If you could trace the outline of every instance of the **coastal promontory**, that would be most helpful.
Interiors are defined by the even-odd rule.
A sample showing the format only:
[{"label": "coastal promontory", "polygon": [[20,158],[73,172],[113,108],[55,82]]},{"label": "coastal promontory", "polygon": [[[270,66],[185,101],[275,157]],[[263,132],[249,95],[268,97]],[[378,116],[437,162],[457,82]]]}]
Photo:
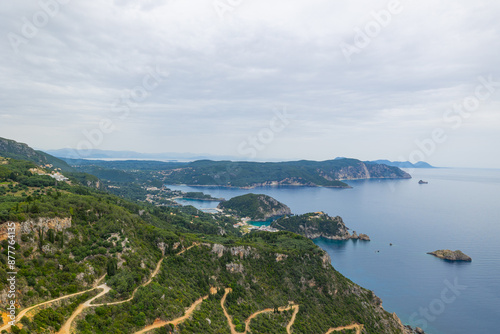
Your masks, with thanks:
[{"label": "coastal promontory", "polygon": [[459,250],[454,251],[448,250],[438,250],[436,251],[427,253],[427,254],[433,255],[439,258],[450,261],[461,261],[470,262],[472,261],[471,257],[470,257]]},{"label": "coastal promontory", "polygon": [[323,238],[335,240],[344,240],[353,239],[369,241],[371,239],[365,234],[358,234],[354,231],[351,235],[340,216],[332,217],[325,213],[321,212],[314,212],[301,215],[285,216],[271,223],[271,227],[281,230],[290,231],[304,236],[310,239]]},{"label": "coastal promontory", "polygon": [[284,204],[269,196],[260,194],[245,194],[247,195],[238,196],[230,199],[230,200],[221,202],[217,207],[225,212],[242,218],[247,217],[255,221],[264,221],[270,218],[292,214],[290,208]]}]

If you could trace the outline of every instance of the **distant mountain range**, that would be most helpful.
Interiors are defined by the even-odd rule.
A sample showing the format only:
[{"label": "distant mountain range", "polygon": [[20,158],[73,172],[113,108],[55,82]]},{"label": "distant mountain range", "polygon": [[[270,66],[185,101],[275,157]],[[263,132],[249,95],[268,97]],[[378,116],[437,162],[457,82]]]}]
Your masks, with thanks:
[{"label": "distant mountain range", "polygon": [[[383,159],[379,160],[369,161],[365,161],[363,162],[368,163],[383,164],[389,166],[401,168],[437,168],[425,162],[421,161],[420,161],[416,163],[412,163],[408,161],[391,161]],[[348,158],[342,157],[338,157],[333,160],[339,160],[346,159]]]},{"label": "distant mountain range", "polygon": [[399,161],[379,160],[374,160],[376,161],[371,161],[369,162],[380,164],[384,164],[390,166],[402,168],[437,168],[425,162],[421,161],[420,161],[416,163],[412,163],[408,161]]},{"label": "distant mountain range", "polygon": [[222,156],[206,154],[180,153],[141,153],[133,151],[119,151],[92,149],[81,153],[74,149],[64,148],[65,149],[49,150],[45,150],[43,151],[58,158],[79,159],[90,159],[113,160],[145,160],[168,161],[190,161],[210,159],[211,160],[234,160],[235,157],[227,156]]}]

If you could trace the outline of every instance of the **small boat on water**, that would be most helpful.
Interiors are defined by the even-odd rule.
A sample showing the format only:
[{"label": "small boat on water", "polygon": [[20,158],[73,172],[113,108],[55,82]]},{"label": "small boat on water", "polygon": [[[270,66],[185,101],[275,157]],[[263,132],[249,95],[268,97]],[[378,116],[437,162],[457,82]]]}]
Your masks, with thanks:
[{"label": "small boat on water", "polygon": [[428,184],[428,182],[426,181],[421,180],[417,183],[422,184]]}]

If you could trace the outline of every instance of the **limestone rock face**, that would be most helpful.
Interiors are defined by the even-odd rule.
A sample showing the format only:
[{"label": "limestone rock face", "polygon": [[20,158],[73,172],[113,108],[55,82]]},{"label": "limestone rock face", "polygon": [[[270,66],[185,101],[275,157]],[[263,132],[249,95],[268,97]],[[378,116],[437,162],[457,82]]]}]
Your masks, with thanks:
[{"label": "limestone rock face", "polygon": [[470,262],[472,261],[471,257],[468,256],[461,251],[459,250],[454,251],[448,250],[438,250],[433,252],[429,252],[428,254],[433,255],[439,258],[450,261],[461,261]]},{"label": "limestone rock face", "polygon": [[226,270],[227,270],[232,273],[243,273],[244,269],[244,267],[242,264],[234,263],[228,263],[230,264],[226,264]]},{"label": "limestone rock face", "polygon": [[64,218],[44,218],[30,219],[23,222],[7,222],[0,225],[0,241],[7,239],[8,235],[8,226],[14,223],[15,229],[15,233],[16,241],[20,243],[22,234],[28,234],[32,232],[37,232],[40,228],[46,231],[50,229],[57,231],[62,231],[67,228],[71,227],[72,221],[71,217]]},{"label": "limestone rock face", "polygon": [[322,264],[323,268],[328,268],[328,266],[330,266],[332,261],[331,258],[327,252],[326,251],[322,257]]},{"label": "limestone rock face", "polygon": [[277,253],[275,254],[276,258],[277,263],[278,262],[286,260],[288,257],[288,255]]},{"label": "limestone rock face", "polygon": [[255,257],[253,258],[258,257],[258,253],[256,249],[252,247],[247,246],[247,247],[243,246],[231,247],[226,247],[220,244],[214,244],[212,247],[212,252],[217,254],[218,258],[222,257],[225,252],[230,252],[232,256],[238,257],[241,259],[247,258],[252,255]]}]

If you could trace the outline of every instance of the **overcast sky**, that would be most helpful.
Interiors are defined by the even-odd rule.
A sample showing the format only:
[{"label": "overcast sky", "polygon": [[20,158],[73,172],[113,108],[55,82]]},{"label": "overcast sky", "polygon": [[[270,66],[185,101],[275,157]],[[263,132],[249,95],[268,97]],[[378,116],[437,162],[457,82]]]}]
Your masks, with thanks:
[{"label": "overcast sky", "polygon": [[253,0],[118,0],[87,1],[49,0],[39,1],[18,0],[0,2],[0,136],[17,140],[42,149],[66,148],[205,153],[257,160],[328,159],[338,156],[354,157],[359,159],[424,160],[439,166],[500,167],[498,148],[500,141],[500,2],[496,0],[421,1]]}]

